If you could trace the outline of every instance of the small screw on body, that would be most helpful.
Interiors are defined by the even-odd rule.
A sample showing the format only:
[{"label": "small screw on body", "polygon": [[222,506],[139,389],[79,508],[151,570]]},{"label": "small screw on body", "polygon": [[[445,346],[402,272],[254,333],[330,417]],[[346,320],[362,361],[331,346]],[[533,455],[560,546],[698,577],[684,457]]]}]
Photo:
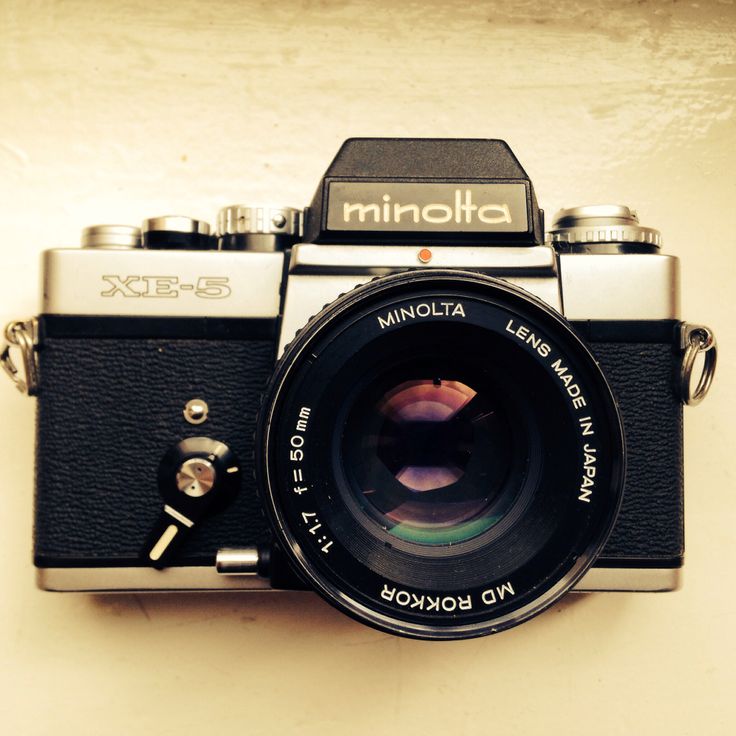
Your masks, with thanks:
[{"label": "small screw on body", "polygon": [[184,417],[187,422],[193,425],[198,425],[203,423],[208,419],[209,408],[206,402],[200,399],[191,399],[186,405],[183,411]]}]

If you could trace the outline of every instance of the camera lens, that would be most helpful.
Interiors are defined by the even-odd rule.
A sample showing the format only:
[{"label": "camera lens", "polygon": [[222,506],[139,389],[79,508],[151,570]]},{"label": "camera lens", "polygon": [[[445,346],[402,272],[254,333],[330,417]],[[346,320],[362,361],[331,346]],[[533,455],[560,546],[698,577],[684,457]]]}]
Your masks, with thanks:
[{"label": "camera lens", "polygon": [[458,380],[446,380],[436,377],[405,380],[366,405],[356,407],[348,422],[343,442],[343,452],[353,491],[365,510],[383,527],[397,538],[429,545],[440,545],[464,541],[486,530],[500,519],[509,503],[494,503],[508,474],[510,455],[507,421],[494,416],[493,406],[472,388]]},{"label": "camera lens", "polygon": [[416,554],[432,554],[433,548],[467,542],[488,530],[502,519],[518,496],[518,458],[522,442],[514,440],[513,415],[509,412],[501,390],[468,367],[445,365],[431,355],[411,359],[382,372],[351,401],[341,436],[340,468],[346,479],[339,487],[348,491],[346,501],[366,522],[365,526],[396,544],[398,540],[428,547],[415,549]]},{"label": "camera lens", "polygon": [[524,292],[492,278],[463,272],[421,271],[378,279],[337,300],[300,332],[278,365],[258,423],[259,469],[266,509],[279,542],[297,570],[333,605],[375,627],[404,635],[425,638],[464,638],[509,628],[550,606],[584,574],[602,548],[615,519],[622,493],[624,461],[621,423],[609,389],[593,358],[561,316]]}]

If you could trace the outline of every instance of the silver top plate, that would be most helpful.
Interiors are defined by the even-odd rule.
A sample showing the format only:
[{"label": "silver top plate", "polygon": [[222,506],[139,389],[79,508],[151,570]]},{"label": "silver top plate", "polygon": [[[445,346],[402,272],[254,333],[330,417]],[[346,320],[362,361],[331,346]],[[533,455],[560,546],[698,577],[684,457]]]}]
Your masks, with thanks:
[{"label": "silver top plate", "polygon": [[283,265],[283,253],[277,253],[158,250],[133,249],[129,250],[83,249],[52,249],[43,253],[40,313],[61,315],[273,318],[279,315],[279,294]]}]

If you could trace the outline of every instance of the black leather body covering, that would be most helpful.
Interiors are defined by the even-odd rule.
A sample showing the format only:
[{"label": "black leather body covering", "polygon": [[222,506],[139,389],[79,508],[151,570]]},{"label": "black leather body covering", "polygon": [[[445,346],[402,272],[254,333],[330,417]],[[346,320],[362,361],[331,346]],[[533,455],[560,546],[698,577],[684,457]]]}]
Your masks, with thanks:
[{"label": "black leather body covering", "polygon": [[627,460],[627,468],[623,502],[616,524],[596,566],[629,567],[680,567],[684,551],[683,446],[683,425],[682,402],[675,392],[675,378],[681,359],[672,343],[590,342],[589,346],[607,378],[618,403],[624,426]]},{"label": "black leather body covering", "polygon": [[[228,509],[208,518],[192,531],[180,559],[180,565],[212,565],[218,549],[269,542],[270,536],[256,492],[253,470],[253,435],[260,398],[275,364],[276,327],[249,331],[247,323],[235,331],[207,328],[192,340],[185,323],[174,330],[156,327],[157,336],[139,336],[147,328],[131,324],[108,332],[105,319],[69,327],[63,318],[43,319],[40,358],[41,387],[38,401],[35,524],[35,561],[38,566],[131,566],[143,564],[139,558],[141,547],[164,505],[157,488],[157,469],[165,451],[186,437],[207,436],[226,443],[239,458],[244,485]],[[594,341],[589,342],[617,398],[625,427],[628,462],[624,502],[617,524],[597,565],[621,567],[672,567],[681,564],[683,548],[682,407],[674,391],[673,375],[679,361],[671,338],[654,341]],[[192,398],[204,399],[210,407],[209,420],[199,427],[186,423],[183,414],[184,405]]]},{"label": "black leather body covering", "polygon": [[[207,436],[225,443],[238,456],[244,487],[225,511],[206,518],[189,533],[181,560],[182,565],[213,564],[217,549],[267,542],[270,537],[255,490],[253,462],[253,436],[261,395],[275,363],[275,324],[270,337],[248,337],[247,324],[237,337],[188,339],[164,337],[53,337],[54,330],[47,328],[39,355],[41,384],[38,402],[35,525],[35,561],[38,566],[129,566],[142,564],[137,555],[164,505],[157,486],[157,471],[164,452],[187,437]],[[209,405],[209,418],[203,425],[190,425],[182,412],[188,400],[201,398]]]}]

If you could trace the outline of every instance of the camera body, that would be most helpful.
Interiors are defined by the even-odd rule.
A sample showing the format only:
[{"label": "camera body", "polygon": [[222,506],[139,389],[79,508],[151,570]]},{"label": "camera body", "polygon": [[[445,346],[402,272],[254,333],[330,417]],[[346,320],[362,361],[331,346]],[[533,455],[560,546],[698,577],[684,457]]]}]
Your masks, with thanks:
[{"label": "camera body", "polygon": [[[678,259],[661,253],[658,232],[641,226],[627,207],[599,206],[561,211],[547,236],[530,180],[505,143],[496,140],[352,139],[345,143],[324,177],[312,203],[304,212],[284,207],[231,207],[221,213],[216,236],[202,223],[182,217],[148,220],[141,235],[133,228],[102,226],[86,230],[83,247],[47,250],[43,256],[43,290],[36,337],[39,375],[34,550],[40,588],[61,591],[307,589],[315,586],[274,537],[273,515],[263,515],[263,463],[256,468],[261,440],[254,436],[262,399],[278,361],[302,328],[327,305],[398,274],[473,273],[504,283],[562,317],[592,353],[614,396],[625,436],[625,481],[614,524],[588,567],[570,587],[575,590],[659,591],[676,589],[683,556],[683,475],[682,402],[675,380],[682,363]],[[384,312],[379,328],[452,316],[459,302],[434,300]],[[507,322],[507,339],[542,355],[546,343],[521,320]],[[575,494],[586,502],[597,471],[593,462],[581,466]],[[572,402],[576,400],[576,378],[558,361],[553,373]],[[222,480],[218,498],[205,508],[196,506]],[[331,542],[317,530],[315,538],[323,547]],[[306,408],[300,422],[315,421]]]}]

